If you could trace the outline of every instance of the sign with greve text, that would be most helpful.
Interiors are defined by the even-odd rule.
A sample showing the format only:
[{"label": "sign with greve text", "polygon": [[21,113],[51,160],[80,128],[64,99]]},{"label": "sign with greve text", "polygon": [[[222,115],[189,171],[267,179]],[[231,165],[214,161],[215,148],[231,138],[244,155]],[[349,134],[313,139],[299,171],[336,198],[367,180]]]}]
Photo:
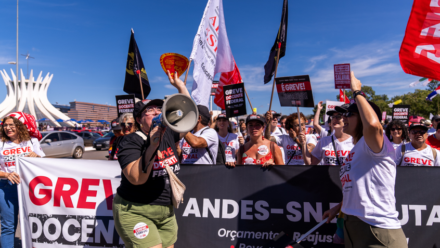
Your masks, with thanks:
[{"label": "sign with greve text", "polygon": [[335,88],[336,89],[351,89],[350,65],[349,63],[346,64],[335,64],[334,67]]},{"label": "sign with greve text", "polygon": [[134,110],[135,100],[135,96],[133,95],[117,95],[116,98],[117,109],[118,113],[118,117],[125,113],[132,113]]},{"label": "sign with greve text", "polygon": [[299,107],[314,107],[314,103],[310,79],[308,75],[301,76],[281,77],[275,79],[276,83],[277,90],[281,106],[286,106],[290,107],[294,106]]},{"label": "sign with greve text", "polygon": [[211,91],[211,96],[215,96],[215,94],[219,85],[219,81],[214,81],[212,82]]},{"label": "sign with greve text", "polygon": [[408,124],[409,120],[410,105],[393,105],[392,110],[392,119],[395,120],[399,120],[403,122],[404,123]]},{"label": "sign with greve text", "polygon": [[241,83],[237,84],[227,85],[223,86],[224,95],[225,107],[225,111],[226,115],[228,118],[237,116],[246,115],[246,102],[245,98],[244,85],[243,83]]}]

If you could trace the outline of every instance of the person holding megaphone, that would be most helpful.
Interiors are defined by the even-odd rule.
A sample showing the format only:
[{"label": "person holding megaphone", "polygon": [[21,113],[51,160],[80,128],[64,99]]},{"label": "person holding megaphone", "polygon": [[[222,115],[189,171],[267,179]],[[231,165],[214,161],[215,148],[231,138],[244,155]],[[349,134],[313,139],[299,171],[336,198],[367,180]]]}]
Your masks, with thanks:
[{"label": "person holding megaphone", "polygon": [[[167,165],[176,175],[180,168],[176,144],[187,132],[180,133],[173,131],[171,127],[165,127],[161,125],[153,126],[153,119],[161,114],[164,101],[160,99],[138,101],[136,104],[133,113],[138,131],[127,135],[120,141],[118,153],[118,160],[122,170],[121,177],[121,184],[118,188],[113,204],[113,215],[115,222],[115,228],[127,247],[147,247],[158,248],[173,247],[177,239],[177,225],[173,205],[173,191],[170,184],[170,178],[166,169]],[[168,70],[168,76],[171,84],[187,99],[192,101],[184,83],[178,78],[177,73],[172,77]]]}]

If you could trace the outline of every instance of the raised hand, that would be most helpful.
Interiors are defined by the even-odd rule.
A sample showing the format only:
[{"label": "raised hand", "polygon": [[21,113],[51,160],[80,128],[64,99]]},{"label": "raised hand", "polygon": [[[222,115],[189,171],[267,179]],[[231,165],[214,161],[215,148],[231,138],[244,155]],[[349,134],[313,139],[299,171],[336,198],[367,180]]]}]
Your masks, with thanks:
[{"label": "raised hand", "polygon": [[351,89],[353,92],[358,91],[360,91],[362,86],[361,81],[356,78],[353,71],[351,71]]}]

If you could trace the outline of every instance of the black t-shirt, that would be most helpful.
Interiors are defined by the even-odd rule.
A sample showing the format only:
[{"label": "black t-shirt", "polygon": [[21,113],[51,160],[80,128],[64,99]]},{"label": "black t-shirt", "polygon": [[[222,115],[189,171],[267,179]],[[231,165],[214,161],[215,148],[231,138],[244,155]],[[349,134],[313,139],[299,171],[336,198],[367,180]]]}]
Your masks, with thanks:
[{"label": "black t-shirt", "polygon": [[[163,161],[159,161],[157,155],[155,155],[153,166],[147,182],[141,185],[132,185],[125,176],[123,172],[121,172],[121,185],[118,187],[117,192],[123,199],[133,202],[145,204],[168,206],[168,205],[172,205],[171,195],[172,193],[169,181],[169,177],[163,164],[163,162],[167,162],[176,175],[180,170],[180,166],[176,149],[175,144],[179,139],[179,134],[167,128],[159,146],[159,150],[162,154]],[[130,163],[140,158],[150,144],[150,138],[148,137],[146,142],[140,135],[133,133],[124,137],[120,142],[117,156],[122,170]],[[145,158],[145,162],[147,162],[149,158]]]}]

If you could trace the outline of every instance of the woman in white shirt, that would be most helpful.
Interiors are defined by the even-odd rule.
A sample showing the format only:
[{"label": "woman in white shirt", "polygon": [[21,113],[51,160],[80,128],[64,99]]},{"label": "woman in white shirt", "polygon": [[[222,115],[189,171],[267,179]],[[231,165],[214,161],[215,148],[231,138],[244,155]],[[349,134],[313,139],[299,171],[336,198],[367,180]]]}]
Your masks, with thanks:
[{"label": "woman in white shirt", "polygon": [[350,152],[353,147],[353,141],[351,136],[343,132],[344,123],[342,117],[341,113],[331,110],[326,113],[331,121],[330,123],[331,127],[334,132],[331,136],[322,137],[313,150],[311,154],[311,158],[309,157],[306,159],[311,159],[311,165],[318,165],[316,164],[324,165],[341,166]]},{"label": "woman in white shirt", "polygon": [[407,242],[398,218],[399,214],[396,210],[395,192],[396,170],[394,148],[388,139],[384,137],[381,121],[381,112],[379,107],[365,98],[365,94],[361,90],[362,83],[354,77],[355,73],[351,72],[351,87],[353,94],[353,98],[356,102],[350,105],[346,110],[336,107],[336,111],[343,112],[344,120],[344,132],[352,136],[355,145],[341,167],[339,174],[342,186],[343,201],[333,208],[324,213],[323,218],[328,217],[328,224],[341,210],[344,215],[344,233],[345,247],[368,248],[372,247],[407,248]]},{"label": "woman in white shirt", "polygon": [[0,146],[0,163],[1,167],[0,172],[0,205],[1,227],[1,247],[15,247],[14,243],[15,237],[15,231],[17,227],[18,207],[18,199],[17,186],[20,182],[20,176],[15,172],[16,168],[16,164],[15,163],[16,157],[43,157],[44,153],[41,149],[38,139],[30,137],[28,130],[22,122],[16,118],[8,116],[3,120],[2,129],[2,134]]},{"label": "woman in white shirt", "polygon": [[219,140],[224,144],[225,150],[226,161],[226,165],[229,166],[235,167],[236,161],[236,153],[238,150],[240,145],[244,145],[244,141],[243,137],[239,137],[238,133],[233,133],[232,131],[231,124],[227,118],[226,114],[219,114],[217,117],[214,129],[217,131]]},{"label": "woman in white shirt", "polygon": [[398,147],[402,144],[406,144],[410,142],[409,138],[408,131],[404,123],[399,120],[393,120],[387,125],[386,130],[386,135],[391,142],[395,150]]}]

